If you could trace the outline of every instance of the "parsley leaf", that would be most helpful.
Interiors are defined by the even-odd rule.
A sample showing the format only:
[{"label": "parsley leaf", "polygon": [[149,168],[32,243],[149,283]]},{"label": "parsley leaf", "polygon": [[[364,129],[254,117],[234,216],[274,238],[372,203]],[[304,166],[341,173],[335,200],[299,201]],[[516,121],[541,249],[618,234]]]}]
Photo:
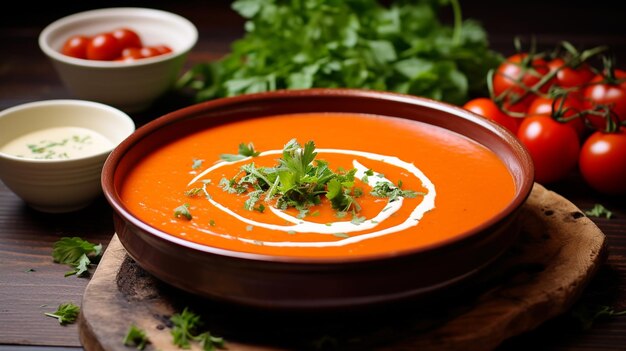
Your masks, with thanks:
[{"label": "parsley leaf", "polygon": [[600,204],[595,204],[593,208],[591,210],[585,211],[586,216],[599,217],[605,216],[608,219],[612,218],[613,212],[607,209],[602,205]]},{"label": "parsley leaf", "polygon": [[50,317],[57,318],[60,324],[63,325],[75,322],[77,318],[80,311],[80,307],[70,302],[68,303],[64,303],[59,305],[56,311],[51,313],[44,313],[45,315]]},{"label": "parsley leaf", "polygon": [[144,349],[146,345],[150,343],[150,341],[145,332],[145,331],[139,328],[133,324],[131,324],[123,341],[124,346],[136,346],[136,349],[140,350]]},{"label": "parsley leaf", "polygon": [[254,146],[251,142],[247,144],[241,142],[238,147],[238,154],[220,154],[220,158],[225,161],[230,162],[241,160],[248,157],[254,157],[259,156],[260,152],[255,151]]},{"label": "parsley leaf", "polygon": [[601,305],[579,303],[574,306],[570,312],[570,316],[576,320],[580,324],[581,329],[586,330],[590,329],[597,320],[603,318],[617,316],[626,315],[626,310],[620,311],[615,311],[615,309],[609,306]]},{"label": "parsley leaf", "polygon": [[303,89],[315,87],[339,87],[384,90],[417,95],[458,104],[465,102],[469,95],[487,95],[485,76],[502,61],[502,56],[489,48],[487,34],[477,21],[460,19],[460,11],[454,11],[453,26],[444,24],[439,15],[443,11],[449,12],[445,5],[458,6],[458,1],[393,1],[387,4],[377,1],[343,1],[309,0],[305,6],[295,6],[289,2],[258,0],[236,0],[231,7],[246,19],[245,36],[234,42],[229,54],[218,60],[197,64],[183,74],[176,84],[178,89],[188,88],[195,92],[196,101],[203,101],[215,98],[282,89]]},{"label": "parsley leaf", "polygon": [[191,341],[197,341],[204,351],[211,351],[216,348],[225,348],[225,342],[223,338],[211,335],[211,333],[207,331],[200,333],[198,331],[202,325],[202,321],[200,320],[200,316],[191,311],[186,307],[181,313],[173,315],[170,319],[173,324],[173,327],[171,333],[173,337],[173,343],[180,348],[187,349],[191,347]]},{"label": "parsley leaf", "polygon": [[189,205],[190,204],[186,203],[184,204],[179,206],[174,209],[174,217],[177,218],[184,218],[188,220],[192,220],[192,216],[189,210]]},{"label": "parsley leaf", "polygon": [[396,201],[399,197],[412,198],[416,197],[418,195],[423,195],[423,193],[410,190],[403,190],[398,187],[392,186],[394,185],[390,183],[385,181],[378,181],[372,189],[371,194],[378,197],[384,197],[388,198],[390,202]]},{"label": "parsley leaf", "polygon": [[91,263],[91,260],[97,261],[102,253],[102,245],[91,243],[78,237],[64,237],[53,244],[53,248],[52,255],[54,262],[65,264],[72,266],[74,269],[65,274],[66,277],[71,275],[84,276],[88,273],[88,268]]}]

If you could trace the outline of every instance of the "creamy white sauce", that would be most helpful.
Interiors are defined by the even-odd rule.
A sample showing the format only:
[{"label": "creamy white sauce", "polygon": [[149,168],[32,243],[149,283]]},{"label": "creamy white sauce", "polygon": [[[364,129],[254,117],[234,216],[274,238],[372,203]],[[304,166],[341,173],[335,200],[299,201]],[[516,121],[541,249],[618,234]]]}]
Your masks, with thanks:
[{"label": "creamy white sauce", "polygon": [[19,157],[33,159],[47,159],[51,160],[79,158],[94,155],[111,149],[113,145],[111,141],[102,135],[90,129],[80,127],[64,126],[43,129],[26,134],[12,140],[0,148],[0,152]]},{"label": "creamy white sauce", "polygon": [[[417,225],[425,213],[435,208],[436,189],[433,183],[415,165],[401,160],[397,157],[359,151],[335,149],[317,149],[318,154],[327,153],[345,154],[382,162],[401,168],[409,174],[418,178],[427,191],[422,200],[413,210],[404,222],[389,228],[349,237],[339,240],[314,242],[272,241],[264,241],[242,238],[234,238],[243,242],[278,247],[320,247],[341,246],[377,237],[404,230]],[[307,221],[294,217],[281,210],[271,206],[269,208],[273,214],[293,224],[283,225],[271,224],[255,221],[240,215],[215,201],[212,196],[206,198],[211,204],[225,213],[251,226],[293,233],[311,233],[335,235],[339,233],[353,233],[373,229],[383,222],[404,205],[403,197],[389,203],[381,212],[359,224],[355,224],[350,221],[341,221],[324,224]],[[199,174],[190,181],[188,185],[193,184],[212,172],[227,165],[249,161],[250,157],[230,162],[220,161]],[[352,164],[357,170],[355,177],[362,179],[368,169],[355,159]],[[394,183],[383,177],[371,176],[367,179],[367,184],[373,187],[380,182]],[[201,232],[226,238],[233,239],[232,235],[216,233],[206,229],[197,227]],[[282,154],[282,150],[263,151],[259,156]]]}]

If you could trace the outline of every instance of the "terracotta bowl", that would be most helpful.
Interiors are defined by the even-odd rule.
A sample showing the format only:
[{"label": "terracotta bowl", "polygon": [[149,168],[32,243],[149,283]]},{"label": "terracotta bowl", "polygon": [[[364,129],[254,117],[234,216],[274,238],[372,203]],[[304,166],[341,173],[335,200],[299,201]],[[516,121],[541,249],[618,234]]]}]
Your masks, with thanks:
[{"label": "terracotta bowl", "polygon": [[[310,89],[254,94],[205,102],[176,111],[161,117],[140,128],[117,147],[107,160],[103,169],[102,182],[104,193],[114,210],[115,229],[128,254],[145,270],[174,287],[208,298],[258,308],[292,310],[352,307],[401,301],[426,299],[471,278],[499,257],[515,241],[517,230],[514,221],[533,186],[533,167],[529,155],[515,137],[502,127],[464,109],[424,98],[376,91],[337,89]],[[193,130],[208,128],[232,120],[305,112],[342,112],[375,114],[419,121],[445,128],[470,138],[492,150],[502,159],[513,177],[516,189],[513,200],[493,217],[475,228],[451,240],[415,250],[409,250],[390,255],[352,259],[319,259],[273,256],[238,252],[186,242],[158,230],[134,216],[124,204],[120,196],[121,186],[130,170],[143,155],[158,146],[177,139]]]}]

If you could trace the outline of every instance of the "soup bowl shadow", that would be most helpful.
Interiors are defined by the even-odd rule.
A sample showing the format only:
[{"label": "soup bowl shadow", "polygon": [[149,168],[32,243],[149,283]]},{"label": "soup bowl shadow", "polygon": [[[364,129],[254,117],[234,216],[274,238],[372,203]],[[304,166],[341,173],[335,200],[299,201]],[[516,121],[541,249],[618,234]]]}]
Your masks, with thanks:
[{"label": "soup bowl shadow", "polygon": [[[518,229],[514,224],[521,208],[532,190],[534,169],[527,151],[511,133],[498,125],[465,109],[425,98],[386,92],[350,89],[308,89],[270,92],[220,99],[190,106],[158,118],[140,128],[118,146],[108,158],[103,169],[102,184],[105,196],[113,208],[115,228],[121,242],[131,258],[149,273],[168,284],[201,297],[254,308],[292,311],[355,308],[405,301],[428,301],[443,291],[469,281],[501,256],[516,241]],[[366,257],[314,258],[268,255],[235,251],[191,243],[161,231],[133,215],[121,197],[121,189],[129,173],[146,154],[162,145],[178,139],[194,130],[200,130],[231,121],[266,116],[310,112],[364,113],[395,117],[431,124],[455,132],[475,141],[493,151],[503,162],[513,178],[515,189],[513,199],[494,216],[472,229],[453,238],[422,247]]]}]

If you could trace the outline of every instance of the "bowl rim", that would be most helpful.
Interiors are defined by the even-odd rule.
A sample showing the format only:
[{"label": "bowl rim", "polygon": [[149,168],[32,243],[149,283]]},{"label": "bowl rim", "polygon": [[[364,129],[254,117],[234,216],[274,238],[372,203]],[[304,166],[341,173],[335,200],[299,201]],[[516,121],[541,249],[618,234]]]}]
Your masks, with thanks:
[{"label": "bowl rim", "polygon": [[[137,129],[134,121],[128,114],[121,110],[112,106],[102,103],[93,101],[76,99],[50,99],[46,100],[32,101],[16,105],[0,111],[0,119],[15,112],[44,107],[62,106],[73,107],[77,106],[103,110],[117,117],[119,128],[126,128],[127,135],[122,141],[132,134]],[[38,159],[19,157],[0,151],[0,158],[16,162],[36,164],[56,164],[80,162],[89,159],[101,157],[111,153],[117,146],[112,141],[112,146],[98,153],[85,156],[63,159]],[[38,130],[35,126],[32,131]],[[99,132],[96,128],[94,131]]]},{"label": "bowl rim", "polygon": [[[229,258],[269,263],[284,263],[316,265],[356,264],[398,258],[443,249],[475,237],[480,237],[481,233],[512,215],[524,204],[531,192],[534,182],[534,168],[530,154],[517,138],[509,131],[495,122],[461,107],[424,97],[392,92],[353,88],[312,88],[296,90],[281,90],[228,97],[197,103],[166,114],[151,121],[139,128],[125,140],[106,158],[102,173],[102,186],[104,195],[116,214],[132,225],[150,235],[173,244],[204,253]],[[515,181],[516,193],[507,206],[490,219],[467,231],[451,238],[415,248],[398,250],[390,254],[384,253],[343,257],[316,257],[282,256],[237,251],[204,245],[182,239],[160,230],[137,218],[127,209],[117,191],[115,184],[115,172],[124,155],[139,142],[161,128],[202,112],[206,112],[244,103],[248,104],[261,100],[314,98],[314,96],[377,99],[411,105],[419,105],[439,110],[463,118],[488,130],[498,138],[511,145],[515,159],[520,158],[521,168],[525,170],[522,180],[519,184]]]},{"label": "bowl rim", "polygon": [[[196,44],[199,36],[197,27],[188,19],[176,13],[158,9],[143,7],[109,7],[88,10],[71,14],[60,18],[48,24],[40,33],[38,39],[38,43],[41,50],[48,56],[58,61],[73,65],[94,68],[121,68],[143,66],[165,61],[188,53]],[[76,21],[92,18],[97,18],[103,15],[113,15],[118,14],[140,16],[147,13],[166,17],[186,27],[191,32],[191,36],[185,36],[189,39],[185,46],[181,49],[165,54],[138,60],[120,62],[116,61],[94,60],[75,58],[63,54],[49,45],[49,38],[52,32]]]}]

